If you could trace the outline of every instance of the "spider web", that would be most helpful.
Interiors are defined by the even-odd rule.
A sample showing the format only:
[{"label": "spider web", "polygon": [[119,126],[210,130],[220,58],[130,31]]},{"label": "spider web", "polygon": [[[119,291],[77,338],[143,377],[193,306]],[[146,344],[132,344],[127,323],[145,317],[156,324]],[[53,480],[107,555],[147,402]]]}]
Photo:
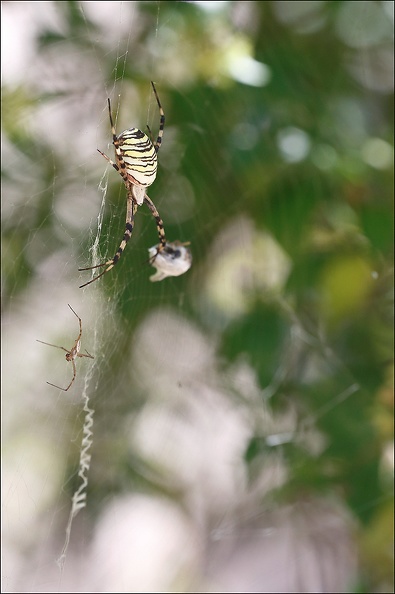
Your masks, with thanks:
[{"label": "spider web", "polygon": [[[5,69],[4,108],[3,244],[4,346],[3,374],[4,591],[344,591],[358,584],[356,522],[339,484],[327,478],[336,473],[337,449],[321,475],[315,471],[323,452],[342,436],[331,427],[334,418],[347,422],[370,390],[329,339],[320,317],[310,316],[289,288],[298,281],[290,228],[288,238],[275,228],[279,220],[298,224],[299,211],[283,200],[266,211],[262,225],[259,200],[250,211],[255,194],[269,192],[262,163],[274,157],[265,146],[273,141],[266,109],[281,120],[284,94],[298,91],[298,78],[286,83],[278,97],[254,110],[254,89],[270,89],[267,67],[249,56],[249,42],[259,46],[257,3],[45,3],[38,12],[33,3],[9,3],[3,6],[6,56],[13,54],[13,69]],[[91,277],[77,268],[97,264],[114,256],[124,232],[126,197],[121,177],[95,151],[113,155],[106,100],[110,96],[118,134],[132,125],[145,131],[146,121],[155,136],[160,119],[149,81],[154,80],[167,117],[156,182],[147,190],[163,218],[168,240],[190,241],[194,260],[191,270],[182,277],[151,284],[147,249],[157,243],[156,223],[144,205],[137,210],[134,232],[116,268],[83,291],[77,287]],[[363,243],[373,238],[352,231],[357,222],[352,205],[326,205],[326,189],[317,177],[315,191],[323,205],[318,214],[326,223],[315,227],[317,252],[329,236],[324,224]],[[302,163],[314,135],[286,125],[276,139],[278,155],[271,168]],[[282,28],[283,41],[290,46],[320,27],[320,7],[299,15],[280,3],[272,3],[277,24],[295,29],[291,44]],[[67,386],[73,372],[58,350],[35,343],[36,339],[71,348],[78,331],[68,302],[82,319],[82,352],[86,349],[96,358],[76,360],[77,377],[70,391],[61,393],[44,382]],[[387,265],[356,259],[349,266],[388,288]],[[375,171],[385,171],[386,142],[377,145],[378,125],[370,139],[376,142],[376,151],[365,146],[365,159],[379,159]],[[329,141],[317,145],[314,158],[324,171],[336,157]],[[373,490],[362,503],[377,515],[389,501],[388,489],[382,497]],[[235,113],[226,92],[239,85],[246,116]],[[361,127],[346,101],[339,108],[349,131]],[[366,31],[363,11],[349,46],[358,48]],[[389,93],[382,83],[365,87],[362,96]],[[356,81],[362,81],[367,61],[350,64]],[[382,447],[380,472],[388,476],[388,449]],[[207,54],[196,31],[207,31],[211,44]],[[289,186],[284,182],[283,195],[299,186],[298,169]],[[5,39],[6,29],[19,32],[18,46]],[[345,13],[337,18],[338,36],[346,36],[340,25],[348,20]],[[303,483],[294,483],[295,469],[304,467]],[[267,340],[258,340],[253,328],[263,328]],[[327,94],[338,84],[338,69]],[[321,491],[311,476],[323,478]],[[388,390],[389,381],[381,381],[381,392]],[[307,396],[299,401],[301,385]],[[308,465],[300,452],[309,452]]]}]

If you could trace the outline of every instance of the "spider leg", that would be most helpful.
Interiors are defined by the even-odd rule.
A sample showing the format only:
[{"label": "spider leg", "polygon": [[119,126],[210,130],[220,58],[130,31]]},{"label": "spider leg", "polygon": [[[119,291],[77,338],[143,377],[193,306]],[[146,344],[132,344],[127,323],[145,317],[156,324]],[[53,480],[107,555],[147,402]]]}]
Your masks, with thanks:
[{"label": "spider leg", "polygon": [[151,80],[151,84],[155,95],[159,110],[160,114],[160,122],[158,136],[156,141],[154,144],[154,148],[156,152],[158,152],[161,145],[163,135],[164,131],[165,119],[165,115],[158,96],[154,83]]},{"label": "spider leg", "polygon": [[76,345],[79,340],[80,340],[82,333],[82,321],[80,317],[76,313],[73,309],[69,303],[68,305],[69,307],[76,317],[78,318],[79,322],[79,327],[80,331],[79,335],[76,340]]},{"label": "spider leg", "polygon": [[92,359],[93,359],[95,358],[88,353],[89,354],[79,353],[76,355],[79,357],[84,357]]},{"label": "spider leg", "polygon": [[93,356],[89,354],[89,353],[85,348],[85,350],[87,354],[81,353],[77,353],[77,356],[80,357],[85,357],[93,359],[95,358]]},{"label": "spider leg", "polygon": [[81,321],[80,317],[78,315],[71,306],[69,303],[68,306],[78,319]]},{"label": "spider leg", "polygon": [[112,117],[111,109],[111,105],[110,98],[108,98],[109,120],[110,119],[111,130],[113,137],[113,141],[118,139],[117,138],[114,123]]},{"label": "spider leg", "polygon": [[111,113],[111,103],[108,97],[109,119],[110,119],[111,131],[113,139],[113,144],[115,148],[117,163],[115,163],[106,155],[101,151],[97,149],[100,154],[108,161],[121,176],[123,179],[127,189],[129,188],[129,182],[126,171],[126,165],[123,159],[122,154],[119,148],[119,143]]},{"label": "spider leg", "polygon": [[46,345],[61,349],[62,351],[63,349],[66,353],[70,353],[70,351],[65,348],[61,346],[56,345],[42,341],[36,339],[36,341]]},{"label": "spider leg", "polygon": [[164,229],[164,225],[159,213],[154,204],[146,193],[144,197],[144,202],[148,207],[156,221],[156,223],[159,239],[160,245],[158,249],[158,253],[165,248],[166,244],[166,238]]},{"label": "spider leg", "polygon": [[153,145],[154,145],[154,141],[153,137],[152,132],[148,124],[146,126],[149,133],[150,139]]},{"label": "spider leg", "polygon": [[[126,165],[122,157],[122,155],[118,155],[117,151],[116,153],[118,158],[119,164],[119,165],[115,163],[104,153],[99,149],[96,150],[112,165],[112,166],[121,176],[124,182],[127,189],[129,188],[129,181],[126,172]],[[118,148],[118,140],[116,143],[114,142],[116,149]]]},{"label": "spider leg", "polygon": [[63,390],[67,392],[73,383],[76,377],[76,368],[75,364],[74,359],[72,359],[73,371],[73,377],[68,386]]},{"label": "spider leg", "polygon": [[[109,261],[110,265],[108,268],[107,268],[101,273],[89,281],[80,286],[79,287],[79,288],[83,288],[85,287],[102,277],[103,275],[111,270],[113,266],[112,261]],[[78,269],[81,270],[89,270],[90,268],[86,268],[88,269]],[[103,266],[107,264],[108,263],[103,263],[105,264],[99,265],[100,266]],[[97,268],[98,266],[97,266],[95,267],[91,267],[93,268]]]},{"label": "spider leg", "polygon": [[124,250],[127,243],[132,235],[134,223],[134,217],[137,210],[137,205],[133,198],[132,193],[130,192],[127,199],[127,210],[125,232],[123,238],[117,251],[113,258],[104,263],[90,267],[78,269],[79,271],[90,270],[102,267],[103,265],[108,267],[101,273],[86,283],[80,286],[79,288],[83,288],[98,279],[113,268],[120,258]]},{"label": "spider leg", "polygon": [[96,150],[118,171],[119,171],[119,169],[118,165],[111,160],[108,156],[99,149]]},{"label": "spider leg", "polygon": [[67,391],[69,388],[69,387],[66,389],[56,385],[49,382],[46,382],[47,384],[52,386],[63,391]]},{"label": "spider leg", "polygon": [[73,377],[69,384],[66,388],[63,388],[52,383],[48,382],[45,382],[48,384],[54,387],[63,391],[68,391],[75,379],[76,375],[76,368],[75,364],[74,359],[71,360],[73,367]]}]

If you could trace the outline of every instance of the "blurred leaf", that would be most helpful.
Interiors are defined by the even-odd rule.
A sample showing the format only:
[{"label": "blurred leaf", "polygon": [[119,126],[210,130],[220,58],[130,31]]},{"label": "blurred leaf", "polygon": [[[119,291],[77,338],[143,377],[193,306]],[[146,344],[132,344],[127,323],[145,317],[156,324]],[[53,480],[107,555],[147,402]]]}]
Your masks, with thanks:
[{"label": "blurred leaf", "polygon": [[222,341],[222,352],[228,359],[233,360],[240,356],[245,356],[257,373],[261,386],[265,387],[269,384],[279,365],[287,333],[287,326],[277,307],[260,303],[256,303],[249,314],[231,324],[225,332]]}]

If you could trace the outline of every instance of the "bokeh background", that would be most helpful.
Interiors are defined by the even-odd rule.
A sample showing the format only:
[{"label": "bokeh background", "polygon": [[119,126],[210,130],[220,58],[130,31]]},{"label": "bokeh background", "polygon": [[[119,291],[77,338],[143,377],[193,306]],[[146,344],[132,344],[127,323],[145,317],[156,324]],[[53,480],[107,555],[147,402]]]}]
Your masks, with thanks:
[{"label": "bokeh background", "polygon": [[[393,2],[69,2],[2,2],[2,155],[3,473],[3,591],[192,592],[393,592],[393,551],[393,6]],[[158,241],[154,221],[143,206],[137,213],[134,234],[115,270],[84,290],[77,287],[91,277],[76,269],[113,256],[124,232],[125,190],[120,178],[96,151],[96,147],[113,156],[106,101],[111,97],[118,133],[131,126],[156,131],[160,119],[149,81],[154,80],[167,117],[157,179],[148,192],[162,215],[168,240],[190,241],[194,265],[185,275],[151,284],[147,249]],[[74,493],[81,483],[78,473],[86,405],[95,411],[86,507],[75,517],[63,571],[57,566]],[[67,385],[72,375],[60,351],[37,343],[36,339],[71,348],[79,329],[68,302],[83,320],[82,346],[96,357],[77,361],[77,379],[67,394],[45,384]]]}]

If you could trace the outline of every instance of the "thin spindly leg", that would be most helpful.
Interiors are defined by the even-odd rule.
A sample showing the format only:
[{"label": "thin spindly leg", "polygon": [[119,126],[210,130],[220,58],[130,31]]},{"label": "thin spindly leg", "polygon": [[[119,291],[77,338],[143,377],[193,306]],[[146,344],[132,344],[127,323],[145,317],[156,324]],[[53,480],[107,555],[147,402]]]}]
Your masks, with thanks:
[{"label": "thin spindly leg", "polygon": [[48,384],[54,387],[63,391],[68,391],[75,379],[76,375],[76,368],[75,364],[74,359],[71,359],[72,364],[73,368],[73,375],[72,379],[69,384],[66,388],[63,388],[52,383],[48,382],[45,382]]},{"label": "thin spindly leg", "polygon": [[96,150],[112,165],[117,172],[119,172],[119,168],[117,164],[112,161],[108,156],[99,149]]},{"label": "thin spindly leg", "polygon": [[84,357],[94,359],[94,357],[92,355],[91,356],[87,350],[86,351],[87,354],[81,353],[77,353],[77,356],[80,357]]},{"label": "thin spindly leg", "polygon": [[118,154],[117,150],[118,144],[116,146],[116,152],[118,160],[119,165],[115,163],[104,153],[99,149],[96,150],[112,165],[112,166],[121,176],[127,188],[129,188],[129,181],[126,172],[126,166],[121,154]]},{"label": "thin spindly leg", "polygon": [[77,318],[79,322],[79,334],[75,342],[75,346],[76,346],[82,335],[82,321],[80,317],[78,315],[73,309],[69,303],[68,306]]},{"label": "thin spindly leg", "polygon": [[99,149],[97,149],[98,151],[112,166],[121,176],[128,190],[129,182],[126,171],[126,165],[123,159],[121,151],[119,147],[119,142],[117,137],[115,128],[112,117],[111,110],[111,105],[109,97],[108,99],[108,104],[110,123],[113,140],[113,144],[115,148],[117,163],[113,161],[104,153]]},{"label": "thin spindly leg", "polygon": [[137,205],[134,200],[131,192],[129,192],[127,200],[127,210],[125,232],[120,245],[114,257],[106,262],[95,266],[77,269],[80,271],[91,270],[105,266],[108,266],[104,271],[86,283],[78,288],[82,288],[97,280],[102,276],[113,268],[120,258],[124,250],[127,243],[132,235],[134,223],[134,217],[137,210]]},{"label": "thin spindly leg", "polygon": [[63,347],[49,343],[36,339],[36,341],[46,345],[61,349],[62,350],[63,350],[67,353],[71,352],[70,351]]}]

